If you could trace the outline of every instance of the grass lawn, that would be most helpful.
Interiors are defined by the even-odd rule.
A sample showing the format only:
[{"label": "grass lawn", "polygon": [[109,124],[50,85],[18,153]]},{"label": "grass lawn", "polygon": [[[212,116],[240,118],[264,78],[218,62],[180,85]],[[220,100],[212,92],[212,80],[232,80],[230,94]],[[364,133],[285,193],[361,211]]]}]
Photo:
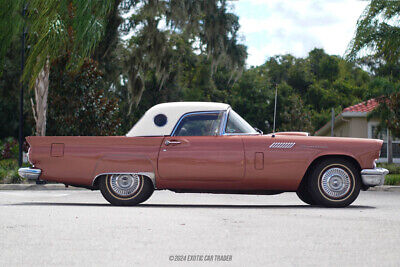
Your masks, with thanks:
[{"label": "grass lawn", "polygon": [[378,167],[382,167],[387,169],[389,170],[389,174],[386,177],[385,181],[385,185],[400,185],[400,164],[395,164],[377,163]]},{"label": "grass lawn", "polygon": [[386,177],[385,181],[385,185],[400,185],[400,174],[388,174]]}]

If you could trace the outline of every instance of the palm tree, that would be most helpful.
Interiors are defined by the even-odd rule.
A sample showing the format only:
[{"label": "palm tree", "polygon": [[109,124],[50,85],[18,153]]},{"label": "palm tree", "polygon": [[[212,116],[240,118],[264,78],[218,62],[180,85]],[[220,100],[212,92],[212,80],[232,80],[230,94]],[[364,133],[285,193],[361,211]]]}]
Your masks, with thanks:
[{"label": "palm tree", "polygon": [[[399,115],[400,105],[400,92],[398,88],[400,81],[399,77],[400,73],[399,62],[400,64],[400,26],[399,22],[400,10],[400,1],[371,0],[363,12],[358,21],[355,35],[350,44],[347,53],[347,58],[351,60],[357,60],[363,64],[368,66],[377,76],[385,76],[388,80],[385,85],[381,87],[369,97],[375,97],[381,103],[375,114],[379,116],[381,121],[380,128],[388,128],[388,143],[390,143],[390,133],[400,138],[400,119]],[[388,145],[389,155],[392,155],[392,146]],[[392,163],[392,157],[388,156],[388,162]]]},{"label": "palm tree", "polygon": [[348,59],[360,59],[373,58],[377,63],[396,64],[400,61],[400,50],[398,49],[400,46],[400,30],[398,18],[400,14],[400,1],[372,0],[366,7],[358,20],[356,32],[354,37],[350,43],[348,48],[347,55]]},{"label": "palm tree", "polygon": [[[46,129],[47,103],[50,67],[52,61],[61,56],[69,55],[68,68],[77,68],[83,64],[85,58],[89,56],[101,39],[106,25],[105,17],[112,8],[114,2],[110,0],[101,1],[89,0],[82,1],[74,0],[31,0],[26,2],[27,12],[26,22],[29,29],[27,42],[30,48],[22,79],[28,83],[30,88],[34,89],[35,95],[35,100],[31,99],[33,112],[36,123],[36,135],[45,135]],[[8,48],[12,36],[19,34],[25,19],[21,16],[17,15],[25,4],[23,0],[10,1],[6,0],[1,0],[0,36],[0,59],[4,55]]]}]

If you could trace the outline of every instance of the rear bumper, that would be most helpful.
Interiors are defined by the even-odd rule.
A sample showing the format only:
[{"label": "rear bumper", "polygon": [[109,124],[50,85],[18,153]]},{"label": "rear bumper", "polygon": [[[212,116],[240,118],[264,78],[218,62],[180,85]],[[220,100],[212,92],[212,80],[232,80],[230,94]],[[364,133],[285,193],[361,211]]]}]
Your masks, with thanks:
[{"label": "rear bumper", "polygon": [[18,173],[20,177],[30,180],[36,180],[40,177],[41,171],[40,169],[32,168],[19,168]]},{"label": "rear bumper", "polygon": [[383,185],[385,180],[385,176],[390,172],[387,169],[383,168],[376,168],[372,169],[363,169],[361,172],[362,182],[363,180],[364,185],[369,186],[374,186]]}]

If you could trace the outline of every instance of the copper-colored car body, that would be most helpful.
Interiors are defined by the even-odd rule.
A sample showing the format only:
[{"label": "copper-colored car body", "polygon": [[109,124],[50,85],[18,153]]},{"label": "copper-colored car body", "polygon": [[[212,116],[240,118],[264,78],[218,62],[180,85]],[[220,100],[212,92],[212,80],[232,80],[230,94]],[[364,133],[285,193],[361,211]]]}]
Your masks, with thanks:
[{"label": "copper-colored car body", "polygon": [[[128,137],[124,136],[110,137],[26,137],[30,147],[29,159],[34,166],[42,170],[40,179],[72,185],[92,186],[99,175],[110,173],[141,173],[146,172],[155,174],[154,185],[156,189],[182,189],[211,190],[271,190],[296,191],[310,164],[321,157],[337,155],[346,157],[356,162],[360,169],[374,169],[374,160],[378,158],[382,144],[381,140],[283,135],[238,135],[236,136],[196,136],[174,137]],[[274,143],[296,143],[290,148],[270,147]],[[182,142],[178,145],[165,146],[165,140],[177,140]]]},{"label": "copper-colored car body", "polygon": [[[314,137],[302,132],[290,132],[265,135],[258,133],[252,128],[249,133],[233,133],[229,127],[230,113],[234,122],[234,113],[228,105],[208,103],[202,111],[202,103],[190,104],[169,103],[148,111],[127,136],[99,137],[66,136],[42,137],[26,137],[30,147],[28,155],[34,169],[21,169],[20,174],[25,177],[37,177],[43,180],[90,188],[98,190],[100,178],[115,174],[136,174],[149,178],[154,189],[167,189],[179,192],[253,193],[260,194],[288,191],[298,191],[302,182],[306,176],[321,160],[332,159],[344,160],[350,164],[359,177],[362,189],[381,184],[387,171],[375,168],[375,162],[379,157],[382,140],[354,138]],[[181,135],[177,134],[186,117],[190,119],[193,115],[214,116],[211,126],[210,134],[203,136]],[[159,133],[154,136],[129,136],[133,133],[146,134],[147,125],[153,122],[158,125],[152,127]],[[334,190],[337,185],[333,174],[328,180]],[[186,134],[190,126],[181,131]],[[240,118],[242,124],[248,124]],[[347,178],[345,173],[341,179]]]}]

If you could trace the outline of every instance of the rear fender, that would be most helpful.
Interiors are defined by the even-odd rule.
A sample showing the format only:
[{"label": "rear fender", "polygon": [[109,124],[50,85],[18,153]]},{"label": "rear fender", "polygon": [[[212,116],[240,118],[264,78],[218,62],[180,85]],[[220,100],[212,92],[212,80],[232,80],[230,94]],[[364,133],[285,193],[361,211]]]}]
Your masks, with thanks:
[{"label": "rear fender", "polygon": [[155,163],[151,161],[149,157],[145,155],[134,155],[130,153],[108,153],[102,156],[97,160],[92,176],[93,177],[92,186],[94,185],[97,178],[104,175],[110,174],[133,173],[145,176],[149,178],[152,182],[154,187],[156,186],[155,175]]}]

